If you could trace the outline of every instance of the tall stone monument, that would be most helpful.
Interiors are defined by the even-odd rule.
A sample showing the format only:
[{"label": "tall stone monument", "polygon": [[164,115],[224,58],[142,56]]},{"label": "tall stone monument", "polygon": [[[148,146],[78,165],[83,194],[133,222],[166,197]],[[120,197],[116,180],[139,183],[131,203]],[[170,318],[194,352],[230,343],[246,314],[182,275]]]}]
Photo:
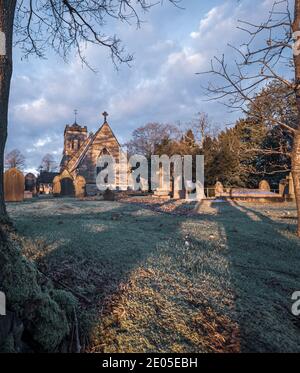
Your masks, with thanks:
[{"label": "tall stone monument", "polygon": [[280,194],[284,197],[290,200],[295,200],[295,192],[293,178],[292,173],[290,173],[286,178],[280,181],[279,188],[279,194]]},{"label": "tall stone monument", "polygon": [[295,191],[293,177],[291,172],[287,178],[288,182],[288,198],[293,199],[295,199]]}]

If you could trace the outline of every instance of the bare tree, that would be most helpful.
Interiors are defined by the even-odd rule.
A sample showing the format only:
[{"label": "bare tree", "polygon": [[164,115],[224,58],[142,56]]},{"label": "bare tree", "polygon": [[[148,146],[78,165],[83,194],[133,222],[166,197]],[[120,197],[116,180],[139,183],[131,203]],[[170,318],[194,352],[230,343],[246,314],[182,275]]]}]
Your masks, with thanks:
[{"label": "bare tree", "polygon": [[125,144],[130,154],[138,154],[145,155],[148,159],[155,153],[155,149],[157,145],[161,143],[162,140],[167,139],[173,139],[179,136],[180,132],[177,126],[169,124],[153,123],[149,123],[144,126],[140,127],[133,131],[132,138],[129,142]]},{"label": "bare tree", "polygon": [[52,172],[57,168],[57,164],[54,159],[54,158],[51,154],[47,153],[43,158],[41,164],[39,168],[41,171]]},{"label": "bare tree", "polygon": [[[224,54],[221,58],[215,57],[211,62],[211,68],[207,73],[212,74],[215,82],[208,85],[208,93],[215,99],[221,100],[231,110],[241,110],[247,114],[250,106],[255,109],[258,122],[267,122],[274,127],[279,126],[293,135],[292,165],[292,172],[294,181],[298,215],[298,226],[297,233],[300,238],[300,0],[295,0],[293,10],[287,0],[277,0],[273,5],[265,22],[257,24],[239,20],[239,29],[248,35],[248,41],[239,47],[232,46],[237,55],[235,62],[227,64]],[[271,81],[276,81],[286,86],[290,93],[295,97],[297,109],[297,118],[296,123],[287,123],[281,120],[280,116],[266,116],[266,111],[262,111],[255,98],[258,92]]]},{"label": "bare tree", "polygon": [[[87,64],[84,54],[84,49],[87,43],[91,43],[104,47],[108,50],[114,63],[127,63],[132,60],[132,56],[126,53],[118,37],[104,34],[104,26],[110,18],[129,23],[134,22],[140,25],[140,18],[139,13],[147,11],[160,1],[150,0],[87,0],[83,1],[67,0],[47,0],[43,1],[31,0],[0,0],[0,221],[8,221],[4,200],[3,187],[4,151],[7,135],[7,119],[9,95],[13,64],[12,58],[13,36],[15,31],[15,41],[23,50],[26,56],[33,54],[43,58],[49,46],[65,59],[74,48],[83,62]],[[177,6],[181,0],[167,0]]]},{"label": "bare tree", "polygon": [[25,156],[17,149],[15,149],[6,154],[5,159],[5,168],[10,169],[10,168],[14,168],[23,169],[25,166]]},{"label": "bare tree", "polygon": [[192,128],[196,139],[199,143],[200,148],[203,149],[203,144],[205,140],[206,137],[209,136],[213,138],[217,136],[219,131],[218,127],[212,123],[207,113],[203,112],[198,112],[195,116],[195,118],[189,126],[191,128]]}]

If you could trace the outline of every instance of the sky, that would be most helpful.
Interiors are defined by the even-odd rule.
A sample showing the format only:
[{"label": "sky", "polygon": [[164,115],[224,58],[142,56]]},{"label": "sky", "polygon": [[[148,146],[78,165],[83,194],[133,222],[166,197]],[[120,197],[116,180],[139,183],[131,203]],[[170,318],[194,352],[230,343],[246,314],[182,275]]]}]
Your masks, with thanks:
[{"label": "sky", "polygon": [[238,20],[256,20],[260,17],[266,18],[274,0],[181,0],[183,9],[179,9],[164,1],[163,6],[159,5],[140,17],[144,20],[140,29],[124,23],[114,23],[110,32],[120,37],[128,52],[134,54],[134,60],[129,66],[124,64],[117,71],[112,63],[105,48],[92,45],[84,51],[89,63],[98,71],[94,73],[81,63],[78,57],[72,55],[67,64],[49,50],[46,59],[30,58],[25,60],[17,47],[14,52],[14,71],[11,90],[8,137],[6,152],[17,148],[26,156],[26,171],[35,171],[46,153],[52,154],[59,163],[63,147],[63,134],[65,125],[74,123],[74,109],[78,110],[78,123],[87,126],[89,131],[95,132],[103,122],[102,112],[106,110],[109,114],[108,121],[121,144],[129,140],[134,129],[150,122],[173,123],[179,121],[186,123],[194,120],[196,112],[206,112],[215,126],[224,127],[238,117],[239,113],[231,114],[221,103],[207,102],[204,88],[208,81],[206,76],[195,74],[208,70],[211,59],[224,53],[229,61],[233,58],[232,50],[227,46],[228,42],[238,47],[245,39],[245,34],[237,29]]}]

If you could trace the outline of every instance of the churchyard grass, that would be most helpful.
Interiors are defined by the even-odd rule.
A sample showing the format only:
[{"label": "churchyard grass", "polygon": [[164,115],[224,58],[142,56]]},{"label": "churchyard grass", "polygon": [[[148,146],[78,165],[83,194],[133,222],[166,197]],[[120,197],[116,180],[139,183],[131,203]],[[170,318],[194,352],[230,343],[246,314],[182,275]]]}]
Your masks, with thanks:
[{"label": "churchyard grass", "polygon": [[220,203],[194,214],[181,215],[161,213],[136,204],[104,201],[87,201],[71,199],[53,199],[49,198],[8,204],[8,210],[18,231],[18,238],[23,242],[24,254],[34,262],[45,276],[52,279],[58,288],[69,290],[78,298],[79,304],[78,312],[81,343],[85,351],[102,352],[180,352],[289,351],[300,352],[300,319],[291,314],[293,292],[300,290],[300,244],[295,235],[296,225],[296,210],[294,204],[230,204]]}]

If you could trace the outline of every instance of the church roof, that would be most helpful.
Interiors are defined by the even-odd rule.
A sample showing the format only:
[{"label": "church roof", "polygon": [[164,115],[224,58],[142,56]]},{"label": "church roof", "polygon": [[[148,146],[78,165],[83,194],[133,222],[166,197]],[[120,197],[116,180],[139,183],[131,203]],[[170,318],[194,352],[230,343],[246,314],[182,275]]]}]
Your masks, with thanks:
[{"label": "church roof", "polygon": [[65,129],[65,133],[68,129],[68,131],[72,130],[76,131],[87,132],[87,126],[82,126],[76,122],[75,122],[71,125],[66,125]]},{"label": "church roof", "polygon": [[118,140],[110,126],[106,120],[95,134],[95,138],[96,138],[98,134],[102,132],[102,130],[106,127],[108,127],[109,130],[116,141],[119,147],[121,147],[121,146]]},{"label": "church roof", "polygon": [[109,124],[105,121],[95,134],[91,134],[81,146],[79,150],[74,154],[68,162],[65,167],[72,170],[77,167],[80,162],[84,159],[88,150],[93,144],[104,129],[107,128],[111,134],[111,135],[115,140],[120,149],[121,147]]},{"label": "church roof", "polygon": [[70,126],[73,128],[81,128],[81,126],[76,122],[75,122]]},{"label": "church roof", "polygon": [[43,184],[50,184],[52,183],[55,176],[59,175],[59,173],[55,172],[42,171],[38,177],[37,180],[38,183]]}]

